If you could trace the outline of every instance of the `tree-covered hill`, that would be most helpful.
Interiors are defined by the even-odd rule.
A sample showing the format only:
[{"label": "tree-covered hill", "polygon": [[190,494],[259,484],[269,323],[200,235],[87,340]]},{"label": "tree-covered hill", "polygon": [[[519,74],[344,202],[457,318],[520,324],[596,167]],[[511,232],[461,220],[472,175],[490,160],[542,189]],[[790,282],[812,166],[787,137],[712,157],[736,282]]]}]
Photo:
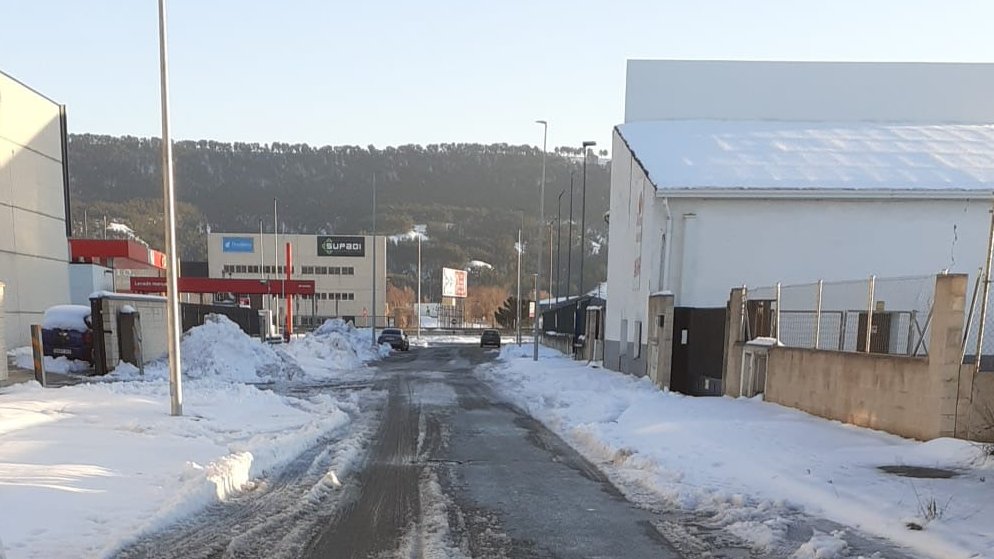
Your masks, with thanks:
[{"label": "tree-covered hill", "polygon": [[[528,146],[466,144],[412,145],[385,148],[274,143],[270,144],[226,143],[202,140],[175,143],[175,188],[181,205],[180,240],[184,259],[205,259],[205,231],[258,232],[260,219],[267,233],[273,229],[273,198],[278,198],[280,232],[344,234],[369,232],[372,227],[372,187],[377,189],[377,232],[386,235],[408,232],[414,224],[427,224],[429,241],[423,245],[423,267],[427,278],[443,266],[460,267],[475,259],[494,265],[494,270],[482,270],[474,280],[481,284],[510,285],[516,278],[514,244],[519,225],[524,218],[526,247],[533,246],[538,226],[538,197],[542,160],[541,150]],[[75,235],[101,236],[105,218],[126,224],[155,248],[161,248],[162,223],[155,213],[161,210],[160,141],[156,138],[117,137],[83,134],[70,136],[69,153]],[[555,218],[558,194],[566,188],[561,211],[568,212],[570,174],[574,173],[574,219],[580,221],[582,158],[566,148],[547,155],[546,219]],[[587,241],[607,236],[603,215],[608,206],[608,169],[591,154],[587,166]],[[393,284],[404,286],[415,282],[416,244],[402,242],[390,247],[389,268]],[[585,286],[604,278],[606,253],[592,254],[589,242]],[[580,228],[576,226],[573,275],[576,280]],[[537,255],[525,254],[525,274],[533,272]],[[565,278],[567,228],[564,214],[562,258]]]}]

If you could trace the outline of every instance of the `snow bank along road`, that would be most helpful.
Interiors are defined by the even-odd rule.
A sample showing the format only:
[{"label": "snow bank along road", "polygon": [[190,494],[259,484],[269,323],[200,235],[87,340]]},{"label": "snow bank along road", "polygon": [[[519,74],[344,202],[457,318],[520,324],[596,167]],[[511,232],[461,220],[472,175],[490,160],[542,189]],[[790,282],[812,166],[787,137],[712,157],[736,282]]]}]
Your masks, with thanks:
[{"label": "snow bank along road", "polygon": [[498,353],[468,346],[418,348],[407,354],[396,354],[377,365],[377,372],[368,382],[297,387],[293,390],[354,391],[364,396],[367,417],[352,424],[363,432],[344,439],[332,435],[302,454],[274,478],[262,480],[247,491],[161,533],[150,535],[117,555],[124,558],[151,557],[484,557],[629,558],[652,557],[908,557],[912,556],[886,543],[849,533],[847,550],[811,544],[818,534],[840,526],[794,514],[785,538],[796,543],[757,551],[756,546],[711,522],[709,516],[678,510],[659,501],[630,502],[597,466],[585,459],[537,421],[502,399],[474,374],[474,369],[494,359]]}]

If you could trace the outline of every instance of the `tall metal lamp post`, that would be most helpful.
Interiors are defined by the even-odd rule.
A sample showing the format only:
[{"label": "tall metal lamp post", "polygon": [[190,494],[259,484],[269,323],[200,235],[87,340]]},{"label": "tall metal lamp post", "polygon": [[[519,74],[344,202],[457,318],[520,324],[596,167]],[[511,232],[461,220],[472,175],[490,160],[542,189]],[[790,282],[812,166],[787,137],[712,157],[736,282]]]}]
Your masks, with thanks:
[{"label": "tall metal lamp post", "polygon": [[[587,149],[597,143],[593,141],[583,141],[581,148],[583,160],[582,165],[582,186],[581,191],[582,195],[581,208],[581,225],[580,259],[578,289],[578,297],[582,297],[584,292],[584,264],[586,248],[585,237],[586,232],[585,227],[585,205],[586,173]],[[580,322],[579,304],[577,305],[574,316],[574,340],[578,333]]]},{"label": "tall metal lamp post", "polygon": [[540,300],[538,294],[538,287],[541,283],[542,258],[543,252],[542,245],[544,234],[544,204],[546,172],[546,159],[548,123],[544,120],[537,120],[536,123],[543,125],[543,144],[542,171],[540,191],[540,218],[538,222],[537,247],[536,256],[537,260],[536,269],[536,290],[534,330],[533,329],[534,340],[533,361],[538,361],[539,329],[539,319],[541,315],[541,309]]},{"label": "tall metal lamp post", "polygon": [[161,99],[162,141],[162,168],[165,221],[166,262],[167,314],[167,342],[171,405],[171,416],[183,416],[182,405],[180,335],[181,331],[180,322],[178,284],[178,257],[176,245],[176,222],[172,148],[169,130],[168,76],[167,67],[166,26],[165,0],[158,0],[159,16],[160,77]]},{"label": "tall metal lamp post", "polygon": [[563,196],[566,192],[565,187],[558,196],[556,226],[556,244],[555,281],[555,297],[558,304],[561,293],[561,234],[561,208]]}]

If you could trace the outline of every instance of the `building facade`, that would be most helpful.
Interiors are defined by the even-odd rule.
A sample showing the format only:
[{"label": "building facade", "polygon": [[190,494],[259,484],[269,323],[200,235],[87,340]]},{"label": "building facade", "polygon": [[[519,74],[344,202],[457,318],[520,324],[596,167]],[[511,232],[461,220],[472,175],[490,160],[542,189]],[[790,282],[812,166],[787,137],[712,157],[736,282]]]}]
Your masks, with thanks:
[{"label": "building facade", "polygon": [[6,284],[4,337],[9,348],[30,344],[30,324],[39,323],[46,308],[69,301],[68,238],[71,232],[69,228],[68,168],[66,156],[67,140],[65,108],[5,74],[0,73],[0,282]]},{"label": "building facade", "polygon": [[649,314],[651,297],[665,294],[679,308],[722,311],[732,287],[893,276],[934,274],[945,270],[975,274],[984,261],[994,180],[994,112],[983,99],[994,87],[994,64],[936,64],[631,61],[628,70],[625,123],[615,127],[612,158],[605,366],[638,375],[646,374],[649,334],[657,324],[673,327],[673,346],[694,345],[694,336]]},{"label": "building facade", "polygon": [[[357,326],[371,325],[374,315],[378,326],[386,325],[386,269],[387,247],[386,238],[382,236],[374,236],[312,235],[286,234],[288,235],[211,233],[208,237],[208,265],[210,277],[243,279],[250,278],[286,278],[286,243],[292,246],[291,279],[315,281],[315,297],[300,297],[294,303],[295,324],[307,326],[318,324],[329,318],[339,317],[354,321]],[[373,275],[374,251],[376,260],[376,305],[373,304]]]}]

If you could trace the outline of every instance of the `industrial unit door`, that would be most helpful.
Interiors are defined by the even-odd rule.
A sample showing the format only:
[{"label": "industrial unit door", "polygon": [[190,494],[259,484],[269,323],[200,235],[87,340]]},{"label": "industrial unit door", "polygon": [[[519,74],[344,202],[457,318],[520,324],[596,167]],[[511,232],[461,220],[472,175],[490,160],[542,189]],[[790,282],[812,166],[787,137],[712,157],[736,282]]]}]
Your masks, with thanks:
[{"label": "industrial unit door", "polygon": [[721,395],[722,366],[725,336],[726,308],[696,308],[676,307],[674,311],[671,389],[689,395]]}]

